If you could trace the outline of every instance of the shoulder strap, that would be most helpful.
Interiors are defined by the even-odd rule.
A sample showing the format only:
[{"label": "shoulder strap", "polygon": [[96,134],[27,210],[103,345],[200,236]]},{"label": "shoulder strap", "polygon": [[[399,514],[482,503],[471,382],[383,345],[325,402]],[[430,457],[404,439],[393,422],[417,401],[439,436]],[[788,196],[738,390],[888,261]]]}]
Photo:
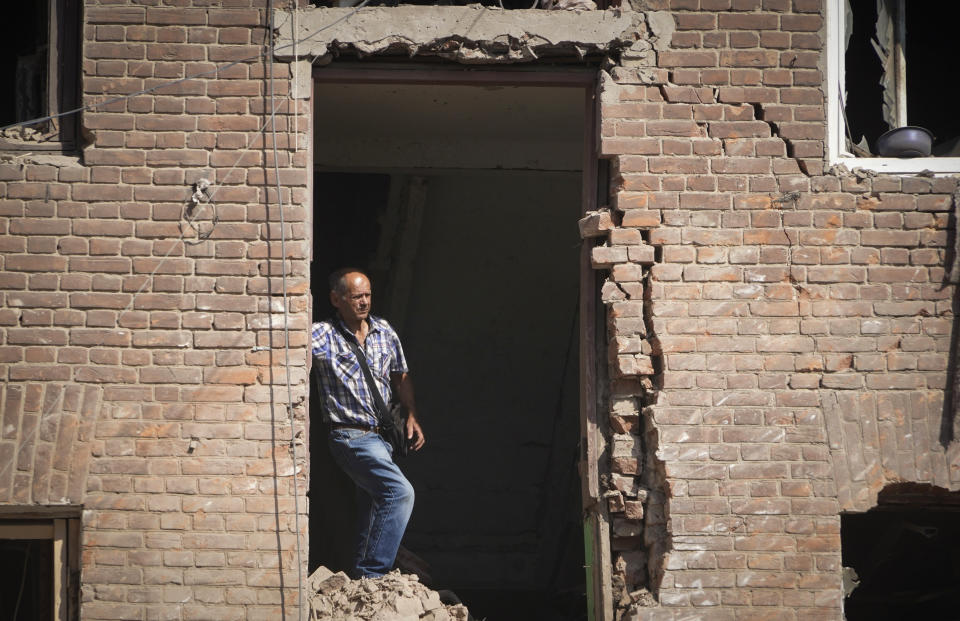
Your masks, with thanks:
[{"label": "shoulder strap", "polygon": [[333,325],[344,338],[355,355],[362,371],[367,384],[372,393],[376,405],[378,422],[383,420],[388,411],[379,389],[377,386],[367,363],[365,355],[354,336],[345,330],[338,318],[334,317],[332,320]]}]

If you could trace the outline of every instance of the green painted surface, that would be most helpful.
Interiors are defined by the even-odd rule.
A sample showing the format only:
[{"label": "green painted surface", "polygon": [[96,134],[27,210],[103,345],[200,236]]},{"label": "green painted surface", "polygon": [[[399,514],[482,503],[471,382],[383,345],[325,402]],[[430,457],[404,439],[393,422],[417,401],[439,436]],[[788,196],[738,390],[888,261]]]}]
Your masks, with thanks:
[{"label": "green painted surface", "polygon": [[588,515],[584,522],[584,546],[586,581],[586,588],[588,621],[595,621],[596,617],[595,607],[596,605],[596,598],[594,568],[595,561],[594,554],[594,541],[595,521],[593,517]]}]

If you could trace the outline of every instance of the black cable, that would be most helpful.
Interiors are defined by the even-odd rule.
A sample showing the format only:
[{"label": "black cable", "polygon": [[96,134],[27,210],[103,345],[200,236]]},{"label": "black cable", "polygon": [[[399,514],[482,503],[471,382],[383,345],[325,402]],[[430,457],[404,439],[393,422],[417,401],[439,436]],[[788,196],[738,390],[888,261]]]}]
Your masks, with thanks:
[{"label": "black cable", "polygon": [[27,570],[32,544],[28,543],[25,550],[21,581],[15,607],[14,610],[12,620],[16,621],[19,609],[24,591],[27,574]]},{"label": "black cable", "polygon": [[[270,47],[271,52],[268,63],[269,85],[269,96],[271,104],[270,119],[271,127],[273,163],[279,211],[281,246],[281,256],[280,265],[282,284],[284,348],[284,359],[287,401],[287,409],[291,435],[290,444],[292,467],[292,479],[297,561],[298,618],[302,621],[304,611],[303,570],[299,507],[299,495],[297,483],[297,459],[294,406],[290,365],[288,290],[286,272],[286,243],[284,210],[279,165],[279,153],[277,141],[275,84],[274,73],[275,51],[273,47],[273,13],[272,8],[273,0],[268,0],[269,17]],[[269,200],[267,200],[266,218],[269,223]],[[290,98],[287,102],[297,103],[295,99]]]}]

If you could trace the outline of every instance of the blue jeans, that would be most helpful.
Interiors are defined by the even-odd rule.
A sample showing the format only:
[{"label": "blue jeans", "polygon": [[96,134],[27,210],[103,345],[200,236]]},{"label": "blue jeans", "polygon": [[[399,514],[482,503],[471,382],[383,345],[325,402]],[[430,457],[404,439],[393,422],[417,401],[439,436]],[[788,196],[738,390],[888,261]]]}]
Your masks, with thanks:
[{"label": "blue jeans", "polygon": [[330,430],[329,443],[334,460],[356,484],[359,526],[359,536],[356,548],[354,578],[368,576],[381,576],[391,570],[414,504],[414,490],[392,459],[392,448],[376,432],[347,428]]}]

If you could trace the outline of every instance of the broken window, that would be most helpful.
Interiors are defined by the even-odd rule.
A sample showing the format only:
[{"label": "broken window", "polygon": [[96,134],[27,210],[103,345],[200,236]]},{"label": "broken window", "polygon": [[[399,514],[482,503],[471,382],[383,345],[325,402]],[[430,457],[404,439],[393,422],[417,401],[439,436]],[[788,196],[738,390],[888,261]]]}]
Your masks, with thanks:
[{"label": "broken window", "polygon": [[[40,0],[32,2],[10,3],[1,27],[5,62],[0,64],[0,120],[1,127],[54,115],[76,108],[79,100],[77,80],[79,51],[78,26],[79,0]],[[73,148],[77,116],[72,114],[34,124],[9,128],[0,133],[0,149],[56,150]]]},{"label": "broken window", "polygon": [[[933,5],[902,0],[830,0],[828,40],[830,51],[828,98],[831,106],[831,159],[846,158],[913,157],[960,158],[960,120],[947,93],[952,92],[954,76],[945,61],[951,57],[956,18],[960,16],[960,7],[955,2]],[[935,164],[914,164],[911,168],[946,172],[960,168],[958,161]],[[859,160],[852,165],[883,169],[881,165]],[[902,130],[881,140],[888,131],[916,126],[922,130]],[[911,164],[886,164],[910,173]]]},{"label": "broken window", "polygon": [[51,619],[55,621],[65,621],[76,617],[79,568],[78,561],[79,519],[56,518],[52,519],[0,519],[0,585],[0,608],[3,618],[13,621],[24,621],[36,619]]}]

